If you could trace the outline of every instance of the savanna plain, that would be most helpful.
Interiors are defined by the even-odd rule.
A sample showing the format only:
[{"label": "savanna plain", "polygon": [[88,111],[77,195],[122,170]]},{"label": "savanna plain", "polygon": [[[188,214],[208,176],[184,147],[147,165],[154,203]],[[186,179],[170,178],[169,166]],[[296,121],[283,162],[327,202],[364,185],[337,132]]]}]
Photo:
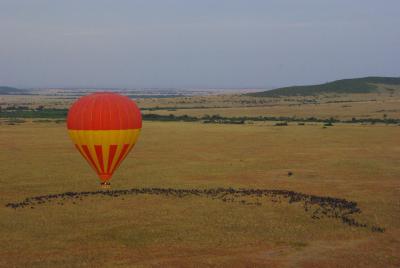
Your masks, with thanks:
[{"label": "savanna plain", "polygon": [[[329,126],[316,122],[293,122],[280,126],[270,122],[247,122],[243,124],[144,121],[141,135],[134,149],[114,175],[111,190],[101,189],[94,173],[73,146],[67,134],[65,123],[42,120],[26,119],[22,123],[10,124],[3,119],[0,128],[0,267],[91,267],[172,266],[183,267],[206,266],[245,267],[400,267],[400,126],[392,124],[335,123]],[[333,102],[331,97],[318,105],[305,103],[297,105],[298,100],[271,99],[267,104],[258,102],[248,107],[249,98],[219,96],[205,97],[146,99],[138,102],[141,107],[170,106],[161,111],[147,111],[143,113],[204,115],[217,113],[228,116],[251,115],[335,117],[342,119],[356,117],[397,117],[399,98],[379,95],[363,97],[340,96]],[[195,194],[180,196],[168,193],[168,189],[182,189],[203,190],[220,188],[286,190],[315,196],[345,199],[356,204],[360,211],[350,216],[363,226],[347,224],[339,217],[314,216],[313,211],[322,208],[311,204],[309,210],[303,202],[289,202],[287,197],[273,199],[257,194],[245,197],[245,201],[236,198]],[[38,202],[14,209],[6,204],[22,202],[25,198],[72,192],[115,191],[136,188],[136,194],[101,194],[54,198],[49,202]],[[35,97],[35,104],[68,106],[70,100],[57,102],[50,99]],[[11,96],[1,100],[5,103],[27,101],[30,97]],[[139,189],[166,189],[167,194],[159,194],[158,190],[139,191]],[[192,104],[193,109],[178,109]],[[204,107],[216,100],[212,107]],[[196,106],[192,100],[202,103]]]}]

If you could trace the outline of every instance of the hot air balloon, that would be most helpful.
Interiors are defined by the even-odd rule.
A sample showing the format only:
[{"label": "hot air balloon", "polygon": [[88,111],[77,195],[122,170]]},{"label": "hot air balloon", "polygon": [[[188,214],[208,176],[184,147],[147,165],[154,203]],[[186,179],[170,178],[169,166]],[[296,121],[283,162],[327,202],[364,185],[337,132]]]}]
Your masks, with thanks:
[{"label": "hot air balloon", "polygon": [[101,185],[105,186],[110,185],[109,181],[116,170],[134,146],[139,136],[142,125],[141,113],[134,101],[127,97],[119,94],[105,92],[91,94],[80,98],[74,103],[69,110],[67,120],[67,126],[69,134],[76,148],[94,170],[97,174],[101,181]]}]

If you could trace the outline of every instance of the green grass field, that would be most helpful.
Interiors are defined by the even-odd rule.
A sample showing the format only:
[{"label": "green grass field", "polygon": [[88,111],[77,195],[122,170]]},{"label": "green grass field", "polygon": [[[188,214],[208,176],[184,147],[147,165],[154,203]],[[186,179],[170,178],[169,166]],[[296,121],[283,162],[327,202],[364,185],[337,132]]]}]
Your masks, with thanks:
[{"label": "green grass field", "polygon": [[72,145],[63,124],[29,123],[0,126],[0,203],[0,267],[48,267],[61,266],[70,267],[89,266],[93,267],[165,266],[223,266],[354,267],[398,267],[400,263],[400,169],[399,146],[400,126],[385,126],[337,125],[325,129],[320,125],[277,127],[262,124],[246,125],[223,125],[171,122],[145,122],[138,144],[116,173],[112,181],[112,190],[149,187],[187,189],[206,189],[220,187],[273,189],[285,189],[314,195],[344,198],[357,203],[362,212],[354,216],[358,221],[385,228],[385,233],[373,232],[367,228],[352,227],[332,218],[313,219],[299,203],[275,202],[255,197],[262,205],[248,205],[191,195],[183,198],[162,195],[92,196],[71,200],[59,200],[24,208],[14,209],[4,206],[11,202],[20,202],[27,197],[67,192],[96,191],[100,189],[96,176]]}]

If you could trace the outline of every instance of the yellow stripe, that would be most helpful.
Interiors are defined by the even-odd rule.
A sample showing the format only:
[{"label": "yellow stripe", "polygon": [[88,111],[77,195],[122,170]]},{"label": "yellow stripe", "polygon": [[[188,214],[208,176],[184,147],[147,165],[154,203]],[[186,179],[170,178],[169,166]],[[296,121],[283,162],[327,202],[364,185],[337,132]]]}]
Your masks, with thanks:
[{"label": "yellow stripe", "polygon": [[94,166],[86,155],[82,148],[81,149],[81,145],[78,145],[79,150],[81,154],[85,159],[94,171],[97,173],[96,167]]},{"label": "yellow stripe", "polygon": [[140,129],[129,129],[127,130],[69,130],[69,134],[74,143],[79,144],[84,144],[88,145],[89,144],[94,145],[94,144],[98,145],[105,144],[130,144],[134,141],[136,141],[140,133]]},{"label": "yellow stripe", "polygon": [[98,161],[97,156],[94,145],[102,145],[103,159],[104,169],[106,172],[108,167],[109,151],[109,145],[117,145],[117,149],[111,166],[110,171],[114,167],[119,156],[122,150],[124,144],[129,144],[129,150],[136,142],[140,133],[140,129],[130,129],[126,130],[69,130],[69,135],[73,142],[81,148],[82,144],[87,146],[97,167],[100,171],[100,164]]}]

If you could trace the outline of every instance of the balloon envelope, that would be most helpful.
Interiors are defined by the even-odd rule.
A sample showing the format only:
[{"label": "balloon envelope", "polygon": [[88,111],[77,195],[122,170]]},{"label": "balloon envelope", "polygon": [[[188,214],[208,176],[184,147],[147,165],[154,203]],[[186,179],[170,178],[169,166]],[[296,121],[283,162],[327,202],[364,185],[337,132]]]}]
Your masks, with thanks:
[{"label": "balloon envelope", "polygon": [[67,122],[67,126],[69,134],[77,149],[95,171],[103,183],[111,179],[114,172],[132,149],[137,141],[142,125],[142,120],[140,111],[134,101],[125,96],[114,93],[95,93],[79,98],[71,107],[68,113]]}]

